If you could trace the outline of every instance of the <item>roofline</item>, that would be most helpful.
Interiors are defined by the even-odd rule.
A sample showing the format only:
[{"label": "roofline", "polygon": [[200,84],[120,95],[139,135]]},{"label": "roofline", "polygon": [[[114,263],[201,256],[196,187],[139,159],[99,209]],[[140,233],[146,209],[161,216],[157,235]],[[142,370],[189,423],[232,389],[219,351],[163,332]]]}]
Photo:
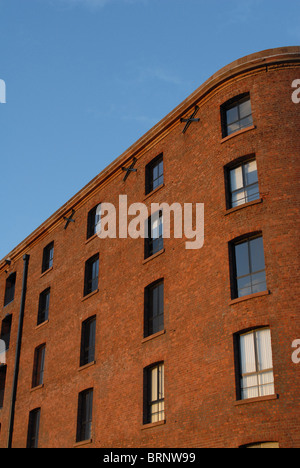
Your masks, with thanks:
[{"label": "roofline", "polygon": [[122,173],[122,167],[133,157],[139,158],[155,143],[161,139],[175,126],[180,124],[180,118],[216,88],[226,81],[244,73],[257,69],[267,67],[273,64],[300,62],[300,46],[290,46],[265,50],[241,58],[236,60],[222,68],[207,80],[185,100],[153,127],[110,164],[51,216],[27,237],[7,255],[0,262],[0,270],[5,267],[5,258],[9,258],[16,261],[30,248],[64,221],[63,217],[67,215],[73,208],[79,207],[95,193],[100,187],[104,187],[113,179]]}]

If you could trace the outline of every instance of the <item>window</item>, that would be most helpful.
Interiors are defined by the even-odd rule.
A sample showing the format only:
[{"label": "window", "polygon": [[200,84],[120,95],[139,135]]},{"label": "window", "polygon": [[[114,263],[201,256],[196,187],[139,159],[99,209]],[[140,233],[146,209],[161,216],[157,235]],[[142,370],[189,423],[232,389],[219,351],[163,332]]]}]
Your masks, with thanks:
[{"label": "window", "polygon": [[32,410],[29,414],[28,432],[27,439],[27,448],[38,448],[39,427],[40,423],[40,416],[41,410],[42,409],[39,408]]},{"label": "window", "polygon": [[42,273],[46,272],[48,270],[53,266],[54,246],[54,242],[52,242],[44,248],[43,254]]},{"label": "window", "polygon": [[145,290],[145,303],[144,326],[144,337],[146,337],[156,333],[164,329],[164,281],[160,281],[148,286]]},{"label": "window", "polygon": [[148,237],[145,238],[145,259],[153,255],[163,249],[163,215],[161,210],[148,218]]},{"label": "window", "polygon": [[89,363],[94,361],[95,357],[95,341],[96,321],[96,317],[94,316],[83,322],[82,326],[81,341],[81,349],[80,362],[80,366],[83,366]]},{"label": "window", "polygon": [[89,389],[84,391],[79,394],[78,403],[77,431],[76,442],[84,441],[91,439],[92,427],[93,398],[93,389]]},{"label": "window", "polygon": [[1,329],[1,334],[0,339],[4,341],[5,343],[6,352],[9,348],[10,340],[11,329],[12,319],[12,314],[9,314],[3,319]]},{"label": "window", "polygon": [[164,181],[163,166],[163,155],[161,154],[147,165],[146,168],[146,194],[150,193],[161,185],[162,185]]},{"label": "window", "polygon": [[50,288],[48,288],[40,294],[39,303],[38,316],[37,325],[38,325],[48,320],[49,314],[50,294]]},{"label": "window", "polygon": [[16,277],[16,273],[11,273],[13,274],[10,274],[6,281],[5,295],[4,302],[4,306],[8,305],[10,303],[14,300],[15,291]]},{"label": "window", "polygon": [[267,287],[266,280],[265,264],[264,253],[263,240],[262,236],[256,236],[258,237],[249,238],[233,244],[234,269],[233,273],[232,298],[237,298],[256,293],[266,291]]},{"label": "window", "polygon": [[98,285],[99,263],[99,255],[97,254],[87,261],[85,267],[85,275],[84,296],[85,296],[89,294],[98,289]]},{"label": "window", "polygon": [[222,130],[223,138],[230,135],[235,132],[253,125],[253,121],[251,107],[251,103],[249,93],[241,95],[229,101],[222,106],[221,105]]},{"label": "window", "polygon": [[5,389],[6,375],[7,370],[7,366],[5,365],[1,365],[0,368],[0,408],[4,407],[3,406]]},{"label": "window", "polygon": [[269,395],[273,395],[275,392],[274,383],[273,366],[271,342],[271,334],[269,328],[261,328],[238,336],[239,348],[239,378],[238,399],[242,400]]},{"label": "window", "polygon": [[93,208],[88,214],[87,236],[87,240],[88,239],[97,233],[100,232],[101,222],[101,204],[99,204]]},{"label": "window", "polygon": [[229,199],[228,208],[233,208],[258,199],[260,198],[257,170],[257,165],[255,160],[251,160],[232,168],[228,170],[229,182]]},{"label": "window", "polygon": [[46,345],[44,344],[35,349],[34,362],[32,381],[32,388],[34,388],[43,384],[44,371],[45,355]]},{"label": "window", "polygon": [[164,363],[160,363],[145,369],[145,395],[146,399],[144,407],[145,407],[144,422],[145,424],[150,423],[161,421],[165,419],[164,402]]}]

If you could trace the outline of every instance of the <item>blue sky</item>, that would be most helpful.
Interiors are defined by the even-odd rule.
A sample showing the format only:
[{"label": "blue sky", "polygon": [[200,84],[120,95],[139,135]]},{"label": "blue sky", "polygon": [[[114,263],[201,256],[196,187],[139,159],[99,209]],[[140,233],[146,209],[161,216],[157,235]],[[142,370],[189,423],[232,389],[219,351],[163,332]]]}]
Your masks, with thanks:
[{"label": "blue sky", "polygon": [[0,104],[0,234],[0,258],[2,258],[101,171],[162,118],[187,97],[215,72],[232,61],[248,54],[269,48],[300,44],[300,0],[24,0],[0,0],[0,78],[6,82],[6,104]]}]

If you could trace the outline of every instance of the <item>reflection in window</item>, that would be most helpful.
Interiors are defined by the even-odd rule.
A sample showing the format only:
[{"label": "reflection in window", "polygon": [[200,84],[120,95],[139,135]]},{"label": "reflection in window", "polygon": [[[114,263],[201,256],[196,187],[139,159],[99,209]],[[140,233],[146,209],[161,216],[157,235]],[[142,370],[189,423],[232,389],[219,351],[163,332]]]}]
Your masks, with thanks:
[{"label": "reflection in window", "polygon": [[249,202],[259,199],[260,196],[259,191],[257,169],[257,165],[255,160],[253,160],[237,166],[229,171],[230,185],[230,208],[236,207]]},{"label": "reflection in window", "polygon": [[240,364],[240,396],[241,400],[275,394],[274,383],[273,366],[271,342],[271,335],[269,327],[264,329],[260,329],[240,335],[239,340]]},{"label": "reflection in window", "polygon": [[222,127],[223,137],[228,136],[235,132],[253,125],[253,120],[252,116],[251,103],[249,93],[235,98],[231,100],[226,103],[221,107],[222,117]]},{"label": "reflection in window", "polygon": [[152,423],[164,420],[165,416],[164,407],[164,363],[159,364],[146,369],[147,400],[146,405],[146,414],[145,423]]},{"label": "reflection in window", "polygon": [[267,289],[266,278],[264,252],[263,239],[260,235],[259,237],[251,238],[244,240],[238,243],[234,244],[235,272],[233,283],[234,297],[236,298],[264,291]]}]

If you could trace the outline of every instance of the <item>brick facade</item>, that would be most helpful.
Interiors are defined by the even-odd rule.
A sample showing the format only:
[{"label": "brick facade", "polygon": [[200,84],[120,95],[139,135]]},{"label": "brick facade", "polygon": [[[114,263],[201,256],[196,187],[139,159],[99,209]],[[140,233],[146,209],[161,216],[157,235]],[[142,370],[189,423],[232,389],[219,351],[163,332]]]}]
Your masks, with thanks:
[{"label": "brick facade", "polygon": [[[300,447],[299,366],[292,361],[292,342],[299,337],[299,207],[300,105],[292,102],[292,82],[300,77],[300,47],[264,51],[236,61],[218,72],[76,195],[6,257],[11,259],[10,266],[0,261],[0,320],[12,313],[10,346],[6,354],[6,375],[3,407],[0,411],[0,447],[6,447],[23,275],[23,254],[30,255],[12,447],[26,447],[30,411],[41,407],[38,447],[76,447],[78,394],[86,389],[93,388],[93,416],[91,438],[82,445],[90,447],[240,447],[247,444],[277,442],[282,449]],[[149,207],[153,202],[205,203],[205,244],[200,250],[185,250],[185,239],[165,239],[162,253],[145,262],[143,239],[86,239],[88,213],[97,204],[106,201],[118,206],[120,194],[128,196],[128,203],[143,202]],[[271,332],[275,393],[266,397],[238,400],[234,339],[237,333],[268,326]],[[254,233],[263,235],[267,291],[237,299],[232,296],[229,245],[232,240]],[[251,155],[256,157],[260,196],[256,201],[231,209],[226,206],[225,168],[235,161]],[[159,362],[164,362],[165,419],[156,423],[144,424],[144,368]],[[232,98],[250,92],[253,124],[223,139],[221,128],[221,106]],[[164,278],[164,330],[144,340],[144,292],[147,285]],[[82,322],[95,315],[96,319],[95,359],[88,366],[79,367]],[[164,157],[164,185],[145,196],[145,166],[160,154]],[[87,297],[83,297],[85,261],[99,253],[99,289]],[[35,349],[46,343],[43,385],[31,389]],[[48,320],[37,326],[40,293],[51,288]],[[6,280],[10,272],[16,272],[16,287],[13,301],[3,308]],[[43,248],[54,241],[54,265],[42,275]],[[197,104],[199,122],[192,122],[185,134],[180,118],[190,116]],[[137,157],[136,170],[124,183],[122,166],[128,167],[133,157]],[[64,217],[71,214],[73,208],[76,214],[66,230]]]}]

